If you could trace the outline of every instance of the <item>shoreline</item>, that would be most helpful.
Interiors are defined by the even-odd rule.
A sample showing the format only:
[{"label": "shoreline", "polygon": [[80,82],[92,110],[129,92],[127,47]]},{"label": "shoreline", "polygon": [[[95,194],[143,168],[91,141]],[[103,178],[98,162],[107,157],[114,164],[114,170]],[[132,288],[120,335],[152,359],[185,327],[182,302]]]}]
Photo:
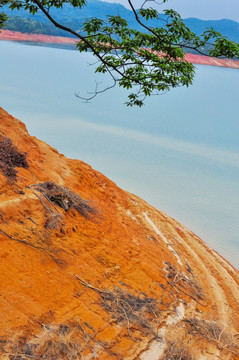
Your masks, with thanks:
[{"label": "shoreline", "polygon": [[[15,165],[9,165],[8,158],[3,156],[0,178],[3,189],[1,193],[1,245],[0,252],[1,262],[0,307],[4,310],[0,319],[0,336],[3,344],[0,348],[0,357],[20,354],[27,355],[27,350],[31,350],[31,358],[69,359],[68,355],[77,354],[84,358],[93,353],[96,359],[112,359],[111,353],[119,359],[155,359],[172,353],[172,340],[178,355],[186,354],[187,359],[201,359],[214,360],[218,358],[228,360],[238,360],[239,348],[237,338],[239,331],[239,271],[210,248],[204,241],[183,225],[137,196],[118,187],[115,183],[83,161],[68,158],[46,143],[29,134],[24,123],[15,118],[0,107],[0,130],[9,144],[7,148],[2,145],[2,155],[10,147],[15,161],[22,153],[23,160],[17,164],[18,172],[14,172]],[[10,181],[8,169],[17,181]],[[43,198],[50,200],[43,204]]]},{"label": "shoreline", "polygon": [[[76,44],[78,40],[73,38],[67,37],[56,36],[39,34],[32,34],[16,32],[11,31],[7,30],[1,30],[0,35],[0,40],[14,41],[19,42],[33,42],[53,44],[72,45]],[[187,61],[188,61],[194,64],[205,65],[230,68],[239,69],[239,60],[225,59],[213,58],[201,55],[191,54],[187,53],[185,57]]]}]

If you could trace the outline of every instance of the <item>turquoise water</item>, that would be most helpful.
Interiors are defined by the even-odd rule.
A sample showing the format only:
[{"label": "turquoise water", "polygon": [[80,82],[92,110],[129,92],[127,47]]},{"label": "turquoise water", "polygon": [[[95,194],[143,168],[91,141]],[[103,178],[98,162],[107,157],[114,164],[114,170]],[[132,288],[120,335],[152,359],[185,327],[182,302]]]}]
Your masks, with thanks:
[{"label": "turquoise water", "polygon": [[[83,96],[95,89],[95,77],[90,54],[80,55],[75,51],[20,44],[0,41],[0,105],[10,113],[24,121],[30,133],[47,142],[69,157],[81,159],[113,180],[121,187],[141,197],[181,222],[205,240],[208,244],[239,268],[239,140],[239,109],[238,92],[239,70],[202,66],[198,66],[196,78],[193,86],[189,88],[178,88],[167,94],[149,99],[143,109],[128,108],[123,104],[126,99],[124,92],[116,88],[109,92],[97,97],[92,103],[86,104],[74,96],[77,91]],[[103,86],[109,84],[109,80],[100,78],[96,81],[104,81]]]}]

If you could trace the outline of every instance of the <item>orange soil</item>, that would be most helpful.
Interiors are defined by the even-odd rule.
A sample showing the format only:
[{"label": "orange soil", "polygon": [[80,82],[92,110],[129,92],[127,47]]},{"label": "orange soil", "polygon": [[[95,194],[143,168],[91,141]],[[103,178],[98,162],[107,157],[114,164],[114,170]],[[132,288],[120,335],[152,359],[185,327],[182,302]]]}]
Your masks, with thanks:
[{"label": "orange soil", "polygon": [[[1,266],[0,279],[0,357],[4,359],[28,359],[32,358],[59,359],[147,359],[151,360],[166,359],[165,355],[171,340],[179,347],[183,345],[191,355],[193,360],[239,359],[239,272],[188,229],[139,198],[121,189],[114,183],[82,161],[68,159],[47,144],[29,135],[24,124],[0,108],[0,135],[10,138],[19,151],[26,153],[29,169],[19,168],[16,180],[9,179],[0,170],[0,262]],[[68,188],[84,199],[92,200],[101,214],[92,221],[86,219],[74,209],[67,211],[47,200],[33,185],[49,181]],[[189,319],[213,325],[215,331],[204,334],[188,325]],[[59,212],[62,219],[60,226],[53,229],[45,229],[46,218]],[[130,302],[130,296],[134,296],[134,301]]]},{"label": "orange soil", "polygon": [[[51,43],[72,44],[76,44],[78,40],[74,38],[63,37],[57,36],[53,36],[38,34],[30,34],[17,32],[13,32],[8,30],[1,30],[0,35],[0,40],[21,41],[40,42]],[[238,69],[239,67],[239,61],[236,60],[226,59],[210,58],[210,57],[193,54],[186,54],[186,60],[190,62],[195,64],[208,65],[223,67],[235,68]]]}]

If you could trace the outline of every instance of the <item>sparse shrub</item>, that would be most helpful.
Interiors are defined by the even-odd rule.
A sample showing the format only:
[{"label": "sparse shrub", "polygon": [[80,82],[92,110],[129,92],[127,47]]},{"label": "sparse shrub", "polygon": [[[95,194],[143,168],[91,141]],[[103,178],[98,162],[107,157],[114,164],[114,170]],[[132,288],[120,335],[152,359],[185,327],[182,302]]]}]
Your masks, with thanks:
[{"label": "sparse shrub", "polygon": [[199,301],[197,300],[203,300],[204,298],[203,292],[201,287],[194,277],[192,271],[188,274],[185,273],[180,270],[175,266],[167,262],[165,262],[165,269],[167,276],[168,283],[173,287],[177,289],[177,291],[180,291],[186,295],[188,295],[195,299],[198,303]]},{"label": "sparse shrub", "polygon": [[125,319],[125,315],[127,314],[128,318],[132,320],[136,320],[138,322],[145,323],[147,322],[142,320],[144,319],[139,316],[145,314],[150,314],[150,317],[155,316],[156,307],[156,303],[154,299],[149,297],[145,296],[140,297],[132,294],[124,290],[118,288],[112,292],[109,291],[100,293],[103,301],[103,305],[105,309],[110,312],[116,317],[119,322]]},{"label": "sparse shrub", "polygon": [[33,185],[35,189],[42,193],[46,199],[50,200],[53,203],[61,207],[66,211],[72,208],[76,209],[85,219],[92,220],[95,216],[99,217],[99,213],[97,209],[89,203],[93,203],[91,201],[82,199],[82,198],[67,188],[56,184],[53,182],[46,182]]},{"label": "sparse shrub", "polygon": [[181,342],[169,342],[167,346],[167,348],[164,355],[163,360],[193,360],[193,358],[190,354],[186,346]]},{"label": "sparse shrub", "polygon": [[239,352],[239,346],[235,342],[232,336],[229,331],[222,327],[215,321],[211,321],[202,319],[192,318],[188,318],[183,320],[187,325],[187,329],[189,334],[196,335],[200,336],[204,338],[209,342],[215,342],[219,349],[224,349],[233,353],[238,354]]},{"label": "sparse shrub", "polygon": [[62,219],[61,215],[53,212],[49,213],[51,214],[47,214],[47,216],[46,220],[44,224],[45,229],[50,229],[48,230],[57,229],[61,226],[62,220]]},{"label": "sparse shrub", "polygon": [[31,359],[42,360],[67,360],[80,359],[81,355],[82,349],[88,345],[88,338],[84,340],[79,331],[77,323],[70,325],[62,324],[54,326],[45,325],[41,334],[37,337],[30,339],[23,337],[14,343],[10,341],[3,346],[2,353],[4,357],[0,357],[7,360],[27,360]]},{"label": "sparse shrub", "polygon": [[80,281],[82,285],[87,287],[93,290],[99,294],[102,300],[102,305],[106,311],[110,313],[113,319],[115,319],[118,323],[127,321],[126,322],[129,336],[131,336],[130,329],[131,324],[138,325],[140,330],[143,332],[151,332],[157,339],[158,337],[152,326],[152,323],[157,317],[156,313],[157,309],[157,304],[155,300],[142,293],[138,296],[117,287],[113,290],[102,290],[93,286],[82,279],[79,276],[75,275]]},{"label": "sparse shrub", "polygon": [[13,145],[10,139],[6,137],[0,136],[0,167],[2,171],[5,176],[11,179],[15,179],[17,174],[17,170],[14,168],[19,167],[27,168],[29,167],[28,163],[26,159],[26,154],[18,151],[18,150],[15,145]]}]

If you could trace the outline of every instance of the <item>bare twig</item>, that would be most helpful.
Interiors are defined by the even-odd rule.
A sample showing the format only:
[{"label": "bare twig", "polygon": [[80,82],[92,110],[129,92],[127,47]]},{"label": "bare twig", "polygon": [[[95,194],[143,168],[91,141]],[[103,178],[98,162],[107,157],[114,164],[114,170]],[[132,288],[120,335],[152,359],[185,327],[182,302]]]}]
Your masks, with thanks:
[{"label": "bare twig", "polygon": [[33,192],[39,199],[44,207],[47,211],[52,212],[52,210],[48,207],[47,206],[44,202],[43,200],[37,193]]},{"label": "bare twig", "polygon": [[112,291],[102,290],[91,285],[75,274],[75,277],[80,281],[82,285],[91,289],[97,292],[101,297],[103,301],[103,305],[107,311],[115,312],[117,316],[121,321],[122,316],[125,318],[127,326],[128,335],[131,336],[130,329],[130,319],[136,321],[144,327],[150,329],[154,336],[157,337],[157,335],[152,327],[147,320],[138,314],[144,307],[146,309],[156,317],[155,311],[153,311],[151,304],[154,304],[154,299],[148,298],[142,299],[133,295],[129,293],[122,292],[122,290],[117,287],[115,292]]},{"label": "bare twig", "polygon": [[225,328],[226,327],[222,328],[214,321],[210,321],[202,320],[195,318],[188,318],[183,320],[190,326],[190,328],[189,332],[193,334],[202,336],[204,338],[208,341],[210,342],[212,341],[216,343],[220,349],[223,349],[228,351],[234,354],[238,355],[239,351],[239,347],[238,346],[233,340],[231,334],[225,332]]},{"label": "bare twig", "polygon": [[33,222],[34,224],[39,226],[39,224],[34,220],[30,217],[27,217],[25,218]]},{"label": "bare twig", "polygon": [[0,212],[0,216],[3,222],[5,223],[6,222],[2,214]]},{"label": "bare twig", "polygon": [[82,285],[91,289],[99,293],[100,294],[105,294],[109,295],[113,294],[109,291],[101,290],[84,281],[83,279],[78,276],[79,275],[74,274],[77,279],[80,280],[80,281]]},{"label": "bare twig", "polygon": [[179,287],[173,282],[167,280],[168,284],[169,284],[177,290],[181,292],[185,295],[190,297],[194,300],[200,305],[204,307],[205,307],[207,306],[198,301],[195,297],[188,293],[183,290]]},{"label": "bare twig", "polygon": [[13,237],[6,232],[1,229],[0,230],[1,234],[2,233],[12,240],[26,245],[32,247],[36,249],[44,252],[49,256],[55,261],[56,261],[56,260],[52,254],[46,249],[42,247],[34,245],[35,244],[30,243],[27,241],[22,239],[18,239]]},{"label": "bare twig", "polygon": [[25,359],[25,357],[34,359],[38,357],[34,356],[35,355],[28,355],[24,353],[7,353],[0,355],[4,357],[9,357],[9,356],[13,357],[14,355],[14,359],[18,359],[21,355],[22,358],[22,355]]},{"label": "bare twig", "polygon": [[54,204],[49,198],[47,195],[43,193],[43,195],[49,202],[60,215],[61,215],[61,213]]},{"label": "bare twig", "polygon": [[[46,182],[37,184],[30,185],[30,187],[33,187],[43,195],[52,206],[55,208],[61,217],[62,213],[57,209],[56,205],[60,206],[63,210],[67,211],[73,208],[81,215],[88,220],[94,221],[97,218],[103,218],[99,210],[94,206],[94,202],[89,200],[85,200],[75,193],[69,189],[63,186],[58,185],[51,181]],[[45,203],[41,197],[34,192],[34,193],[40,200],[48,212],[54,211],[48,207]]]}]

